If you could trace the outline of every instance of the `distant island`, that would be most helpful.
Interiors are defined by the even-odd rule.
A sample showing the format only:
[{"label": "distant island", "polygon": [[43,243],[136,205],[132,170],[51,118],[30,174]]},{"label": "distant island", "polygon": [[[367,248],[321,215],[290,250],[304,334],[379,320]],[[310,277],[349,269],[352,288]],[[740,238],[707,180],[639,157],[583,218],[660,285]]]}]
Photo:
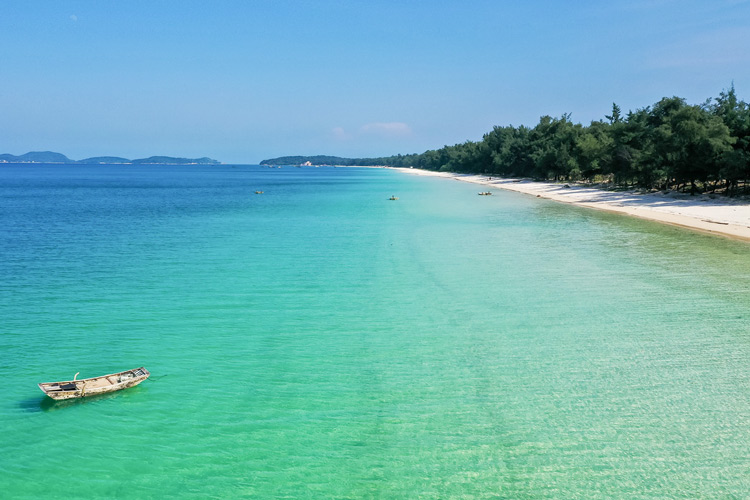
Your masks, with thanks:
[{"label": "distant island", "polygon": [[384,165],[387,163],[382,163],[387,159],[381,158],[346,158],[334,156],[322,155],[317,155],[313,156],[287,156],[263,160],[259,165],[291,165],[295,166],[302,165],[315,165],[319,166],[326,165],[349,166],[363,166]]},{"label": "distant island", "polygon": [[154,164],[169,164],[186,165],[190,164],[209,165],[219,165],[219,161],[206,157],[194,159],[164,156],[153,156],[146,158],[130,160],[126,158],[111,156],[105,156],[93,157],[80,160],[73,160],[60,153],[46,151],[42,152],[31,152],[18,156],[7,154],[0,154],[0,163],[43,163],[66,164],[131,164],[135,165]]}]

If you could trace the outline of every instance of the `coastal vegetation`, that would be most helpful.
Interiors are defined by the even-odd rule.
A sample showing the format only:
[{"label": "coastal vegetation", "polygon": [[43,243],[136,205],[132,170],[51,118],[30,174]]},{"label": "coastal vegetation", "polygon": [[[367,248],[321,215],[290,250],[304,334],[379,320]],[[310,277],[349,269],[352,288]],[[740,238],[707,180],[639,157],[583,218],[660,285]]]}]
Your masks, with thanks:
[{"label": "coastal vegetation", "polygon": [[380,160],[376,158],[362,159],[356,159],[325,155],[316,155],[314,156],[287,156],[264,160],[260,162],[260,165],[301,165],[309,161],[313,165],[333,165],[346,166],[363,165],[363,163],[356,163],[359,161],[366,161],[365,165],[375,165],[371,161]]},{"label": "coastal vegetation", "polygon": [[[732,195],[750,190],[750,104],[738,99],[733,86],[699,105],[690,105],[681,97],[666,97],[651,106],[624,113],[617,104],[613,104],[611,114],[586,126],[572,121],[570,113],[557,117],[543,116],[535,127],[496,126],[479,141],[470,141],[422,153],[376,158],[351,159],[337,164],[411,167],[432,170],[561,181],[578,181],[608,184],[613,187],[641,188],[651,190],[678,190],[692,192],[719,192]],[[296,157],[315,164],[314,157]]]}]

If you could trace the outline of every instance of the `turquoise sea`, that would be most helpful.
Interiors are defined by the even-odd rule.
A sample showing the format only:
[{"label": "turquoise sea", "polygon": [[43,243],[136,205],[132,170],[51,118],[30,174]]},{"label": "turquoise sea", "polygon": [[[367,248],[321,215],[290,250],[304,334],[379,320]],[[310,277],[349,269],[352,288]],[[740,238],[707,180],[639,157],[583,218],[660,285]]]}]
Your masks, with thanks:
[{"label": "turquoise sea", "polygon": [[[505,192],[478,197],[476,185],[379,169],[262,167],[1,165],[0,178],[0,497],[11,499],[65,498],[640,499],[750,498],[750,244]],[[147,366],[153,377],[136,388],[92,399],[54,403],[35,384],[96,375]]]}]

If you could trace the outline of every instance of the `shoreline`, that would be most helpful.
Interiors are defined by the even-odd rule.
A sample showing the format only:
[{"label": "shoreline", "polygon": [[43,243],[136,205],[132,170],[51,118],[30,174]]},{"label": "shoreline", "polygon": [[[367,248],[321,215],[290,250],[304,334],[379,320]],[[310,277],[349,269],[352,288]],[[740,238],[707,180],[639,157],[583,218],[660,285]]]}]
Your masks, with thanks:
[{"label": "shoreline", "polygon": [[583,207],[640,218],[711,234],[750,242],[750,204],[721,197],[712,198],[706,195],[691,196],[678,193],[663,193],[641,194],[631,191],[612,191],[561,183],[532,181],[524,179],[491,178],[484,175],[461,174],[446,172],[436,172],[412,168],[384,167],[414,175],[441,177],[524,194]]}]

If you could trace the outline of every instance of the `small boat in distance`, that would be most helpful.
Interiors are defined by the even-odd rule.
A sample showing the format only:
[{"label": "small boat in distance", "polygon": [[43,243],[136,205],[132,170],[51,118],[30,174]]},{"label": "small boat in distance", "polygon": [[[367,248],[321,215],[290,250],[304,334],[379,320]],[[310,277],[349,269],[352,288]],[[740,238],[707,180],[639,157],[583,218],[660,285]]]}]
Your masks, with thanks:
[{"label": "small boat in distance", "polygon": [[112,392],[138,385],[150,376],[150,372],[144,367],[138,368],[117,373],[84,379],[77,380],[78,373],[75,375],[73,380],[38,384],[41,390],[47,395],[53,399],[60,400],[79,398]]},{"label": "small boat in distance", "polygon": [[392,196],[388,199],[392,201],[394,200],[398,200],[400,198],[393,196]]},{"label": "small boat in distance", "polygon": [[492,194],[492,193],[488,191],[486,192],[479,192],[478,195],[485,196],[493,195]]},{"label": "small boat in distance", "polygon": [[263,191],[257,190],[256,189],[255,194],[262,194],[265,192]]}]

